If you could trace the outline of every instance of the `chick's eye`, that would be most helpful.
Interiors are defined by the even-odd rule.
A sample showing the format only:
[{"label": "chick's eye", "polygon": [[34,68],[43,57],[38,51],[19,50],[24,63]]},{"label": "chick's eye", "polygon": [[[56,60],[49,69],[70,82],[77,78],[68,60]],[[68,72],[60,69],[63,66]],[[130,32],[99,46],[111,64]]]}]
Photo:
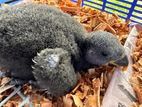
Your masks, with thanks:
[{"label": "chick's eye", "polygon": [[101,53],[103,57],[104,55],[105,57],[109,55],[108,54],[104,52]]},{"label": "chick's eye", "polygon": [[89,50],[89,51],[90,54],[94,54],[94,51],[93,50]]}]

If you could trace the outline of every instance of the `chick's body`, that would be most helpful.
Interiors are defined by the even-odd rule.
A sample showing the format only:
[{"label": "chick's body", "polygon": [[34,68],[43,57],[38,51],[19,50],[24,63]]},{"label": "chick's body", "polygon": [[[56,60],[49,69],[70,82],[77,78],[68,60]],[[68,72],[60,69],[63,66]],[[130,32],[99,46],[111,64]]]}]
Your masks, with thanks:
[{"label": "chick's body", "polygon": [[[61,48],[66,50],[71,54],[73,58],[77,58],[78,57],[80,41],[83,41],[85,36],[86,32],[82,26],[78,23],[70,16],[53,7],[45,5],[29,4],[28,5],[24,5],[16,6],[9,8],[0,11],[1,14],[0,19],[0,51],[1,49],[0,56],[0,66],[5,67],[6,67],[12,71],[14,71],[10,74],[15,77],[25,79],[29,79],[33,78],[31,71],[32,70],[31,65],[33,63],[31,59],[35,57],[37,53],[46,48]],[[21,74],[22,72],[22,75],[18,75]]]},{"label": "chick's body", "polygon": [[83,26],[69,15],[62,12],[54,7],[49,6],[45,5],[33,4],[23,4],[0,10],[1,15],[0,16],[0,66],[8,68],[10,72],[4,73],[0,73],[6,76],[12,77],[15,79],[19,79],[27,82],[30,81],[30,83],[40,88],[48,90],[49,94],[56,96],[64,95],[76,86],[77,80],[75,73],[75,71],[83,71],[87,69],[91,68],[95,66],[100,66],[106,64],[110,62],[116,63],[121,66],[128,65],[128,60],[124,51],[124,47],[120,43],[113,34],[105,31],[100,31],[89,33],[83,28]]}]

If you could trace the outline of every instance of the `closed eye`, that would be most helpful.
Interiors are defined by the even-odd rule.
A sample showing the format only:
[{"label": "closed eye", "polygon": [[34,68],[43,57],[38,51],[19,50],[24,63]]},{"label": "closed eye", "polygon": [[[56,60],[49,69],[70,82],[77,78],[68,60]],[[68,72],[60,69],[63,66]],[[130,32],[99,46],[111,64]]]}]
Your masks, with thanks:
[{"label": "closed eye", "polygon": [[100,53],[103,55],[101,56],[107,57],[108,55],[108,54],[104,52]]},{"label": "closed eye", "polygon": [[94,51],[92,50],[89,51],[90,54],[94,54]]}]

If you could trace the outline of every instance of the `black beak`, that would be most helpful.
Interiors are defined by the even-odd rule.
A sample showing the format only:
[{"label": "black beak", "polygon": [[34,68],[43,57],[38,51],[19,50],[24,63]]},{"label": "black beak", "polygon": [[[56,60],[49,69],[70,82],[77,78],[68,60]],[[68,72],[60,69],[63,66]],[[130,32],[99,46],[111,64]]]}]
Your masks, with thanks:
[{"label": "black beak", "polygon": [[116,61],[111,61],[109,64],[116,66],[128,66],[129,63],[127,55],[126,55],[120,59]]}]

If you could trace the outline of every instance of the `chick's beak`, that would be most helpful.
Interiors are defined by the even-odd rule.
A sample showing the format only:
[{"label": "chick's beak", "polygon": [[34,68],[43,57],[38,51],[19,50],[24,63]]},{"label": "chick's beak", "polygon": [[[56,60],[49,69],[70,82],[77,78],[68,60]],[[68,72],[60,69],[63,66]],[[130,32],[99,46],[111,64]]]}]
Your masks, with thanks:
[{"label": "chick's beak", "polygon": [[110,65],[119,66],[128,66],[129,63],[127,55],[124,55],[123,57],[115,61],[110,61],[109,63]]}]

